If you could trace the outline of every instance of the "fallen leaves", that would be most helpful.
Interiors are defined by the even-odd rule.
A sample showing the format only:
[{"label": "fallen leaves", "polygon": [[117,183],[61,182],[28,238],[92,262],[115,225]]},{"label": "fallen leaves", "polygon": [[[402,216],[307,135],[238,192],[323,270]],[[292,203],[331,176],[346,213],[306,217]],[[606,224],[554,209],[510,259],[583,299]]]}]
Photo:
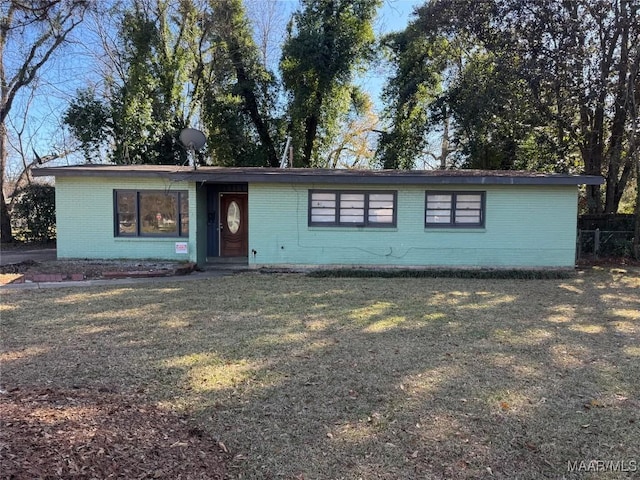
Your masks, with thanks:
[{"label": "fallen leaves", "polygon": [[4,421],[0,433],[0,479],[61,478],[134,478],[222,479],[225,475],[228,450],[224,444],[201,433],[197,435],[187,422],[175,414],[145,403],[141,396],[116,394],[85,390],[60,390],[48,389],[13,390],[0,394],[0,417]]},{"label": "fallen leaves", "polygon": [[584,404],[584,408],[588,410],[592,408],[604,408],[605,406],[604,402],[600,400],[596,399],[593,399],[587,403]]}]

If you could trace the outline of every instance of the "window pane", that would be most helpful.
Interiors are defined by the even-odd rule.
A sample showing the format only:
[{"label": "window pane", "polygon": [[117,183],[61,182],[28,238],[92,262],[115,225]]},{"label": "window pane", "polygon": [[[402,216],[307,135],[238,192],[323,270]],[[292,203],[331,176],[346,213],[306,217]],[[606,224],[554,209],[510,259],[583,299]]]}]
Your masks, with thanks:
[{"label": "window pane", "polygon": [[390,193],[371,193],[368,197],[368,222],[370,223],[393,224],[394,206],[394,195]]},{"label": "window pane", "polygon": [[189,212],[188,193],[180,193],[180,235],[184,236],[188,236],[189,232]]},{"label": "window pane", "polygon": [[451,202],[430,202],[432,201],[428,202],[428,209],[451,209]]},{"label": "window pane", "polygon": [[309,214],[310,218],[310,224],[332,224],[354,226],[365,226],[369,224],[393,224],[395,215],[395,194],[386,192],[312,192],[310,196]]},{"label": "window pane", "polygon": [[370,210],[369,213],[368,221],[372,223],[393,223],[393,211],[381,210]]},{"label": "window pane", "polygon": [[457,203],[464,202],[472,202],[480,204],[481,200],[481,194],[460,194],[456,196]]},{"label": "window pane", "polygon": [[369,195],[369,201],[371,202],[376,201],[389,202],[393,203],[393,199],[394,195],[392,194],[381,194],[373,193]]},{"label": "window pane", "polygon": [[316,214],[312,212],[311,221],[311,222],[316,223],[316,222],[321,223],[334,223],[335,221],[335,216],[333,215]]},{"label": "window pane", "polygon": [[458,213],[457,211],[455,218],[456,223],[467,223],[479,224],[481,219],[480,212],[466,213]]},{"label": "window pane", "polygon": [[340,195],[341,204],[348,201],[355,201],[360,202],[364,205],[364,194],[344,194],[344,193]]},{"label": "window pane", "polygon": [[383,209],[389,209],[393,210],[393,202],[392,200],[390,201],[370,201],[369,204],[369,208],[370,210],[382,208]]},{"label": "window pane", "polygon": [[311,223],[335,223],[336,207],[336,193],[316,192],[311,193]]},{"label": "window pane", "polygon": [[365,195],[358,193],[341,193],[339,198],[340,206],[340,218],[339,223],[358,224],[364,224],[364,215]]},{"label": "window pane", "polygon": [[450,218],[448,217],[427,215],[426,219],[428,224],[449,224],[450,222]]},{"label": "window pane", "polygon": [[341,209],[340,214],[340,223],[364,223],[364,208],[361,209]]},{"label": "window pane", "polygon": [[345,201],[344,199],[341,199],[340,204],[341,210],[352,208],[357,209],[363,209],[364,207],[364,200],[359,201],[349,200]]},{"label": "window pane", "polygon": [[477,225],[481,224],[482,194],[458,194],[456,197],[456,203],[455,224],[473,224]]},{"label": "window pane", "polygon": [[451,214],[453,195],[446,193],[435,193],[431,194],[427,194],[426,217],[426,224],[447,224],[451,223]]},{"label": "window pane", "polygon": [[322,200],[328,200],[335,201],[335,193],[325,193],[313,192],[312,195],[312,199],[313,201],[317,200],[321,201]]},{"label": "window pane", "polygon": [[450,194],[428,194],[427,199],[428,203],[435,202],[442,202],[451,203],[452,195]]},{"label": "window pane", "polygon": [[136,235],[137,231],[136,212],[136,192],[117,192],[116,195],[117,221],[118,235]]},{"label": "window pane", "polygon": [[141,233],[146,234],[178,235],[177,221],[178,217],[177,210],[177,195],[170,194],[139,192]]},{"label": "window pane", "polygon": [[463,210],[474,210],[478,211],[481,209],[481,205],[478,201],[478,203],[474,202],[457,202],[456,206],[456,210],[458,211]]},{"label": "window pane", "polygon": [[312,207],[325,208],[331,208],[331,209],[335,208],[335,200],[312,200]]}]

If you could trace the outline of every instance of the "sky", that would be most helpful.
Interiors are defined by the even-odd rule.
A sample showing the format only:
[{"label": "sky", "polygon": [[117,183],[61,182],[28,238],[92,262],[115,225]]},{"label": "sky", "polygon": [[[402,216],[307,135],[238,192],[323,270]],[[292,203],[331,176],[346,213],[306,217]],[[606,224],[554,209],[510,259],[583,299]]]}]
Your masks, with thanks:
[{"label": "sky", "polygon": [[[40,85],[33,96],[27,96],[25,90],[17,98],[10,115],[8,127],[10,131],[23,130],[22,149],[30,154],[35,150],[41,158],[57,149],[62,149],[68,140],[61,126],[61,118],[69,103],[77,91],[89,87],[92,77],[96,78],[95,65],[92,59],[92,45],[96,41],[86,29],[75,32],[74,43],[54,58],[42,69]],[[424,4],[426,0],[383,0],[375,25],[376,35],[403,30],[407,24],[415,7]],[[370,95],[377,110],[381,107],[380,96],[385,78],[383,69],[374,67],[356,81]],[[21,161],[10,146],[18,147],[19,140],[12,134],[10,140],[8,172],[9,177],[14,176],[21,170]],[[286,20],[298,5],[298,0],[279,0]],[[80,155],[74,155],[65,160],[65,163],[78,163],[84,161]],[[22,113],[28,106],[28,114],[26,123]],[[259,8],[261,0],[244,0],[253,2]],[[18,49],[27,48],[27,44],[18,45]],[[274,55],[279,56],[278,51]]]},{"label": "sky", "polygon": [[[419,1],[413,0],[384,0],[384,3],[378,14],[378,18],[376,22],[376,32],[377,36],[389,33],[403,30],[411,19],[414,9],[419,6],[425,4],[424,0]],[[362,86],[370,95],[375,104],[379,108],[381,103],[379,98],[385,79],[385,72],[382,71],[370,70],[369,75],[362,80]]]}]

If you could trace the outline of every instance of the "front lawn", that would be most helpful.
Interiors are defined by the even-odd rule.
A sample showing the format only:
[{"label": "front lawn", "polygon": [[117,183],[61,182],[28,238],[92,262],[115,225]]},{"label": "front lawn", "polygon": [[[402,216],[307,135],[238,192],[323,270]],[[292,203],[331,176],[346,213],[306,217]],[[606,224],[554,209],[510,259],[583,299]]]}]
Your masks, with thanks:
[{"label": "front lawn", "polygon": [[[2,317],[2,388],[31,387],[78,388],[141,394],[162,408],[178,411],[229,449],[228,475],[232,478],[364,479],[465,478],[630,478],[640,472],[640,270],[593,270],[565,280],[511,280],[403,278],[310,278],[295,274],[244,274],[202,281],[118,287],[3,292],[0,310]],[[595,461],[612,462],[595,471]]]}]

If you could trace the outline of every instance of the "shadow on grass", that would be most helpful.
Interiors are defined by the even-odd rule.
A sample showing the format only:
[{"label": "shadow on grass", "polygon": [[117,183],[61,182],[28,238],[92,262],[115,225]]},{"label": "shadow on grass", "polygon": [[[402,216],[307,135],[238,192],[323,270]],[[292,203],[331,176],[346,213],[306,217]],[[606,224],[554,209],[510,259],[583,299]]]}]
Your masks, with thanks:
[{"label": "shadow on grass", "polygon": [[[150,288],[117,288],[11,294],[3,302],[3,383],[103,387],[120,390],[142,390],[162,404],[183,411],[227,445],[235,455],[230,475],[247,478],[478,478],[582,478],[585,472],[568,472],[569,463],[596,460],[618,461],[618,471],[640,463],[637,441],[640,436],[640,294],[640,272],[626,274],[602,271],[563,280],[375,279],[311,279],[296,275],[268,276],[253,274]],[[609,478],[626,478],[636,472],[608,471]]]}]

